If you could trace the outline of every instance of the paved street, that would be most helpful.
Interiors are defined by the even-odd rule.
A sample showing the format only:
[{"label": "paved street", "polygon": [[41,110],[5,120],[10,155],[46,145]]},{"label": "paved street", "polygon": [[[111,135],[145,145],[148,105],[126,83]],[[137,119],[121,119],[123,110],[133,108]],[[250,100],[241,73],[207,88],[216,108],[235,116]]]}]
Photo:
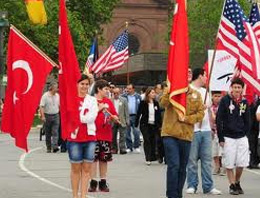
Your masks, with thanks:
[{"label": "paved street", "polygon": [[[56,198],[60,197],[65,198],[71,198],[69,173],[70,169],[70,165],[68,161],[67,153],[56,153],[46,154],[44,143],[39,141],[38,133],[32,132],[29,138],[29,143],[31,152],[25,155],[21,150],[15,147],[13,141],[8,135],[0,134],[0,198]],[[115,155],[114,160],[109,167],[109,182],[111,193],[90,193],[88,198],[163,198],[165,194],[165,177],[166,165],[161,165],[156,162],[149,167],[144,164],[143,154],[130,154],[126,155]],[[242,182],[246,194],[242,196],[236,196],[234,197],[259,198],[260,189],[260,170],[254,171],[246,170]],[[223,195],[218,197],[228,198],[233,196],[228,195],[228,183],[226,177],[216,176],[214,179],[216,183],[216,187],[223,191]],[[184,194],[184,198],[214,197],[207,195],[203,195],[200,189],[198,194],[192,196]]]}]

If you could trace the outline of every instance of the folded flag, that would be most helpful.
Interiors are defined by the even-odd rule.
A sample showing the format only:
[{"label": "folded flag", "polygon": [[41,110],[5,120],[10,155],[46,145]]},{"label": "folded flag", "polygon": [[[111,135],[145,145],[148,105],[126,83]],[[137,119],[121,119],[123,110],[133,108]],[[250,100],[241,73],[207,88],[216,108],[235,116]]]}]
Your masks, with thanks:
[{"label": "folded flag", "polygon": [[25,0],[26,5],[29,18],[32,22],[34,24],[39,24],[43,25],[47,24],[47,17],[44,5],[44,0]]}]

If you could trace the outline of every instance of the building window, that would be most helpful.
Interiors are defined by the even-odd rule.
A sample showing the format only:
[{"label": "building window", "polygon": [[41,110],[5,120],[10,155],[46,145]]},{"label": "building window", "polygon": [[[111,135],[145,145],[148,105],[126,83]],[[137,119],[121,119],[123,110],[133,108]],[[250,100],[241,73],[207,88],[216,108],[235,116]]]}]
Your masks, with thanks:
[{"label": "building window", "polygon": [[130,55],[134,55],[138,53],[139,52],[140,44],[139,39],[134,35],[130,33],[129,36],[129,53]]}]

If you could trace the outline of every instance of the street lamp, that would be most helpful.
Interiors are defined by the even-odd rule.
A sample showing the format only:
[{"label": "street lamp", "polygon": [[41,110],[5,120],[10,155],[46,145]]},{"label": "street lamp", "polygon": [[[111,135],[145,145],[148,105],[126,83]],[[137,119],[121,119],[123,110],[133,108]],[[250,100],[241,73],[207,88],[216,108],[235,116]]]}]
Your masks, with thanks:
[{"label": "street lamp", "polygon": [[8,17],[8,13],[5,11],[0,11],[0,98],[4,97],[3,96],[3,89],[2,80],[4,69],[4,64],[5,60],[3,51],[4,39],[4,32],[5,28],[9,26],[9,23],[7,17]]}]

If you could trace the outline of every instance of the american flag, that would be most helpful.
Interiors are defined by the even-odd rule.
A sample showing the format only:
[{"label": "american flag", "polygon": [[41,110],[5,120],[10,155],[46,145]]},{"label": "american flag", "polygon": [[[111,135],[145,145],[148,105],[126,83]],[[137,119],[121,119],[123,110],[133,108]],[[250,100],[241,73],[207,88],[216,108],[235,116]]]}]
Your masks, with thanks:
[{"label": "american flag", "polygon": [[260,44],[260,18],[259,7],[257,3],[253,3],[252,6],[252,7],[249,19],[250,21],[251,26],[252,26],[255,33]]},{"label": "american flag", "polygon": [[246,83],[254,87],[257,92],[260,93],[260,73],[258,77],[258,72],[260,72],[260,51],[259,44],[256,37],[252,27],[249,22],[241,7],[236,0],[226,0],[222,16],[218,34],[218,39],[219,43],[218,48],[224,49],[238,59],[238,63],[242,78],[246,81]]},{"label": "american flag", "polygon": [[126,29],[122,34],[117,37],[106,51],[96,62],[91,68],[91,71],[97,74],[98,73],[103,73],[120,68],[129,57],[128,46],[128,32]]}]

